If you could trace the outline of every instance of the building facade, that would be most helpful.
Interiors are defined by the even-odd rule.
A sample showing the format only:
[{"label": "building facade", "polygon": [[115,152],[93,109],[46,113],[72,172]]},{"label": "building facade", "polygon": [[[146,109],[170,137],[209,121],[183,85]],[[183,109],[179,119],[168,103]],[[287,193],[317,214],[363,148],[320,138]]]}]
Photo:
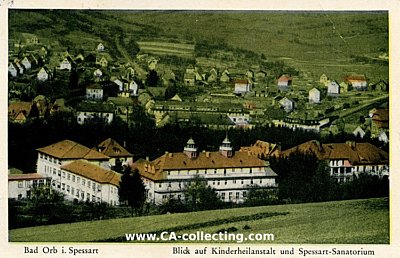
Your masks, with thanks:
[{"label": "building facade", "polygon": [[20,174],[8,175],[8,198],[17,199],[29,198],[31,196],[31,192],[33,187],[39,187],[47,185],[50,185],[51,179],[47,177],[41,175],[37,173],[30,173],[26,174]]},{"label": "building facade", "polygon": [[47,178],[51,178],[51,187],[56,190],[64,194],[65,198],[69,200],[73,200],[97,202],[106,202],[112,205],[118,205],[118,188],[120,180],[120,174],[114,171],[110,170],[111,164],[110,157],[97,151],[96,148],[90,149],[78,143],[69,140],[65,140],[42,148],[37,149],[38,153],[37,168],[37,173],[42,176]]},{"label": "building facade", "polygon": [[234,152],[230,142],[227,137],[222,143],[218,152],[199,152],[192,138],[190,139],[182,152],[176,153],[166,153],[160,157],[152,161],[141,159],[135,162],[132,167],[137,169],[141,175],[147,190],[147,198],[150,203],[161,204],[171,198],[180,199],[184,199],[185,190],[196,177],[201,177],[206,181],[207,185],[215,189],[219,197],[222,201],[239,203],[244,201],[249,190],[255,187],[264,188],[275,188],[277,185],[275,180],[278,175],[269,167],[269,163],[258,158],[249,152]]}]

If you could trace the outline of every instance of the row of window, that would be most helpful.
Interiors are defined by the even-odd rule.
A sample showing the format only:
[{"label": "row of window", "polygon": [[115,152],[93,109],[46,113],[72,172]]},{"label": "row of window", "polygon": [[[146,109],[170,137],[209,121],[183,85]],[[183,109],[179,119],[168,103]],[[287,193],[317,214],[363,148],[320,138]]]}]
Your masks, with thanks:
[{"label": "row of window", "polygon": [[[222,200],[229,200],[227,201],[239,200],[247,197],[247,191],[237,191],[235,192],[228,192],[228,194],[226,194],[226,192],[217,193],[217,196]],[[182,200],[182,194],[163,194],[162,197],[163,201],[164,200],[176,198],[180,200],[181,198]]]},{"label": "row of window", "polygon": [[52,163],[59,165],[61,165],[61,160],[58,159],[48,155],[41,153],[39,153],[39,158],[42,159],[47,160]]},{"label": "row of window", "polygon": [[38,179],[40,180],[36,180],[28,181],[22,180],[18,181],[18,188],[24,188],[24,181],[25,183],[25,188],[29,188],[31,185],[35,187],[36,186],[40,186],[44,185],[44,179]]},{"label": "row of window", "polygon": [[[193,173],[198,174],[207,174],[211,171],[207,171],[207,169],[199,169],[197,170],[188,170],[184,171],[178,170],[176,174],[179,175],[186,173],[186,175],[193,174]],[[227,173],[228,172],[243,172],[244,168],[234,168],[226,169],[226,168],[222,171],[225,176]],[[259,167],[261,168],[247,168],[250,170],[248,170],[250,174],[257,171],[263,171],[263,167]],[[219,173],[217,169],[215,169],[210,173],[214,173],[215,174]],[[167,171],[167,175],[171,175],[171,171]]]},{"label": "row of window", "polygon": [[[227,185],[231,182],[233,184],[238,184],[240,183],[241,185],[245,184],[245,181],[249,181],[246,183],[252,185],[257,183],[261,184],[264,182],[262,178],[258,179],[253,179],[247,180],[243,179],[239,180],[233,179],[235,180],[211,180],[206,183],[210,186],[221,185]],[[190,186],[192,182],[190,181],[186,182],[182,182],[172,183],[173,182],[164,183],[165,186],[166,184],[168,188],[171,188],[172,186],[177,184],[178,188],[181,188],[186,186]],[[158,188],[162,188],[163,187],[163,183],[159,183],[158,186]]]}]

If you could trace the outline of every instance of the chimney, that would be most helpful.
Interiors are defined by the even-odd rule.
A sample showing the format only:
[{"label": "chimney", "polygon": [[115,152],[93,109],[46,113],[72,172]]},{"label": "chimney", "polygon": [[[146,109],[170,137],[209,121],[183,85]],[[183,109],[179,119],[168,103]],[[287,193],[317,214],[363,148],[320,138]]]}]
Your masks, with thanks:
[{"label": "chimney", "polygon": [[146,161],[149,161],[149,156],[146,156]]},{"label": "chimney", "polygon": [[210,152],[206,152],[206,157],[209,158],[210,156]]}]

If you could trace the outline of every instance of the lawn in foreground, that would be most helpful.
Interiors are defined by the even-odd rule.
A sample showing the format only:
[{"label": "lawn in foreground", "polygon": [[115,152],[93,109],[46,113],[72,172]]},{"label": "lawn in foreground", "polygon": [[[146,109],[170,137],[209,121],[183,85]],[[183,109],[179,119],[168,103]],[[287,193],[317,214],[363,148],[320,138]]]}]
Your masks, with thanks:
[{"label": "lawn in foreground", "polygon": [[173,231],[179,234],[201,231],[208,233],[213,233],[230,228],[235,229],[235,233],[269,233],[274,234],[275,240],[269,243],[357,244],[389,244],[389,202],[387,198],[380,198],[376,199],[356,200],[317,203],[282,205],[209,211],[175,214],[95,221],[16,229],[9,231],[9,240],[14,242],[93,242],[97,241],[126,242],[125,233],[139,233]]}]

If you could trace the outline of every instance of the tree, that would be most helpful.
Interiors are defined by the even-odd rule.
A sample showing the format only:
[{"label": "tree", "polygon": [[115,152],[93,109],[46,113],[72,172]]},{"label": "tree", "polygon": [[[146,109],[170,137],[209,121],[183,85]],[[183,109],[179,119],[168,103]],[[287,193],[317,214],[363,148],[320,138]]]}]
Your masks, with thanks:
[{"label": "tree", "polygon": [[261,188],[257,185],[253,185],[250,189],[247,194],[244,205],[249,206],[258,206],[265,205],[276,204],[278,200],[277,195],[277,189],[273,188]]},{"label": "tree", "polygon": [[131,208],[131,217],[135,212],[138,216],[142,213],[143,203],[144,205],[146,194],[146,190],[138,170],[132,170],[129,166],[125,167],[123,175],[122,175],[119,187],[119,198],[120,202],[124,202],[128,204]]},{"label": "tree", "polygon": [[146,81],[146,85],[150,87],[156,87],[158,85],[159,81],[159,77],[156,71],[154,70],[150,70],[148,74],[147,73]]},{"label": "tree", "polygon": [[207,184],[206,180],[198,176],[196,176],[189,186],[185,190],[185,199],[189,209],[193,211],[214,209],[221,207],[222,201],[218,197],[215,190],[209,186]]}]

